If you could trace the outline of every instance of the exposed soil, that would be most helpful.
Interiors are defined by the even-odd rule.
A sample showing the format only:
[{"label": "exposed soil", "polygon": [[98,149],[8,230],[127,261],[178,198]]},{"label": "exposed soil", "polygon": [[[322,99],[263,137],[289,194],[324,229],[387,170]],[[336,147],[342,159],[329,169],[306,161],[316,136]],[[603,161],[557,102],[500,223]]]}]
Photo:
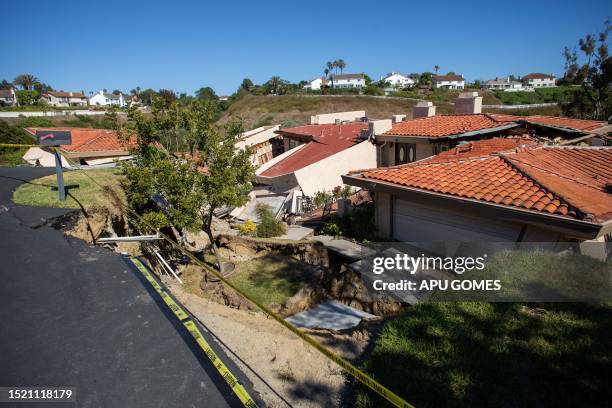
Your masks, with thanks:
[{"label": "exposed soil", "polygon": [[[346,381],[345,375],[339,367],[277,322],[261,313],[230,308],[187,292],[184,287],[168,277],[162,278],[172,292],[195,317],[214,335],[219,337],[228,354],[248,376],[266,404],[271,407],[335,407],[340,405]],[[370,338],[368,331],[357,331],[352,335],[311,332],[319,342],[332,349],[343,357],[350,360],[358,358],[366,347]]]}]

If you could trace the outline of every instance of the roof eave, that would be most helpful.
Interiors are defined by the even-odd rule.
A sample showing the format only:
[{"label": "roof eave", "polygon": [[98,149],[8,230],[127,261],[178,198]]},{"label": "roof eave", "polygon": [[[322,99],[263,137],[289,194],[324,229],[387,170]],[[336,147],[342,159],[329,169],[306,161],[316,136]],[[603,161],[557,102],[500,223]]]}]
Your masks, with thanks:
[{"label": "roof eave", "polygon": [[612,230],[612,222],[599,224],[575,219],[559,215],[534,211],[527,209],[482,201],[470,198],[454,196],[395,184],[378,180],[366,179],[360,176],[352,175],[342,175],[343,183],[367,189],[371,191],[376,191],[380,187],[391,192],[405,192],[437,199],[441,199],[447,202],[458,202],[466,204],[482,209],[487,209],[504,213],[510,218],[528,223],[543,225],[550,227],[556,227],[563,230],[566,234],[585,239],[593,239],[605,234],[607,230]]}]

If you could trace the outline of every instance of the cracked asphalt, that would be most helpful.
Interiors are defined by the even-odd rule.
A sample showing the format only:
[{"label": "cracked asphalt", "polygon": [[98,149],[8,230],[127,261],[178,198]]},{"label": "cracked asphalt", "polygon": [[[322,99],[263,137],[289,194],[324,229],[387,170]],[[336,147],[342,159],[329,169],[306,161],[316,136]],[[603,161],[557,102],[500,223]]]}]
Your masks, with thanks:
[{"label": "cracked asphalt", "polygon": [[[62,232],[49,226],[47,220],[67,213],[70,210],[19,206],[11,201],[12,193],[20,184],[41,176],[53,173],[53,169],[35,168],[0,168],[0,331],[0,386],[76,386],[77,402],[56,404],[57,406],[100,407],[205,407],[242,406],[191,337],[158,297],[120,255],[99,247],[92,247],[80,240],[64,236]],[[255,398],[251,385],[210,336],[204,331],[210,344]],[[45,402],[45,408],[55,405]]]}]

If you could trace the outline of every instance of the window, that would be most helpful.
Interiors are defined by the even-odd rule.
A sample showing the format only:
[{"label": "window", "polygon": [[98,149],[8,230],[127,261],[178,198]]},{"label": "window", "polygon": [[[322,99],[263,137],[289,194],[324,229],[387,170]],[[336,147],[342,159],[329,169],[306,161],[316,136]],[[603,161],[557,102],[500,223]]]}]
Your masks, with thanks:
[{"label": "window", "polygon": [[416,144],[412,143],[396,143],[395,148],[395,165],[404,164],[412,162],[416,160]]}]

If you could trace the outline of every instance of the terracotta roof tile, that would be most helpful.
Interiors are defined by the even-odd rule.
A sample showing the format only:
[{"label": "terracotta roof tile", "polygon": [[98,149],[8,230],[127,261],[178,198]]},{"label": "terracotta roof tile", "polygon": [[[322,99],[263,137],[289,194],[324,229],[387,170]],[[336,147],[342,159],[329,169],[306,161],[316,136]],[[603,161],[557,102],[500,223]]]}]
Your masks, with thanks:
[{"label": "terracotta roof tile", "polygon": [[534,115],[532,116],[528,116],[523,118],[526,122],[546,126],[550,126],[560,128],[566,128],[571,130],[584,131],[591,131],[602,127],[607,126],[607,122],[601,121],[576,119],[563,117],[545,116]]},{"label": "terracotta roof tile", "polygon": [[426,160],[399,167],[368,170],[361,173],[360,177],[424,190],[547,213],[600,222],[612,219],[612,195],[606,191],[612,183],[612,148],[544,147],[531,147],[516,152],[459,160],[452,160],[433,162]]},{"label": "terracotta roof tile", "polygon": [[291,173],[309,165],[317,162],[352,146],[358,143],[361,130],[368,128],[368,123],[351,123],[339,125],[334,124],[314,125],[308,125],[299,127],[282,129],[276,132],[282,135],[305,137],[306,145],[296,152],[283,159],[261,173],[260,176],[267,177],[274,177]]},{"label": "terracotta roof tile", "polygon": [[472,141],[458,146],[447,151],[442,152],[435,156],[424,159],[430,163],[452,160],[465,160],[471,158],[490,155],[490,154],[513,150],[521,147],[530,146],[534,146],[538,143],[531,138],[525,137],[520,138],[516,137],[512,137],[504,138],[499,137],[495,138]]},{"label": "terracotta roof tile", "polygon": [[409,136],[435,138],[451,136],[479,130],[495,128],[505,126],[512,122],[505,119],[497,120],[493,115],[485,114],[469,114],[457,115],[439,115],[420,118],[396,123],[383,135]]},{"label": "terracotta roof tile", "polygon": [[128,149],[136,146],[136,142],[134,138],[127,142],[120,139],[114,130],[103,129],[83,128],[59,127],[55,128],[27,128],[26,131],[33,135],[36,135],[36,131],[43,130],[70,131],[72,139],[72,144],[63,146],[60,148],[66,152],[82,153],[103,152],[107,151],[118,152],[127,152]]}]

